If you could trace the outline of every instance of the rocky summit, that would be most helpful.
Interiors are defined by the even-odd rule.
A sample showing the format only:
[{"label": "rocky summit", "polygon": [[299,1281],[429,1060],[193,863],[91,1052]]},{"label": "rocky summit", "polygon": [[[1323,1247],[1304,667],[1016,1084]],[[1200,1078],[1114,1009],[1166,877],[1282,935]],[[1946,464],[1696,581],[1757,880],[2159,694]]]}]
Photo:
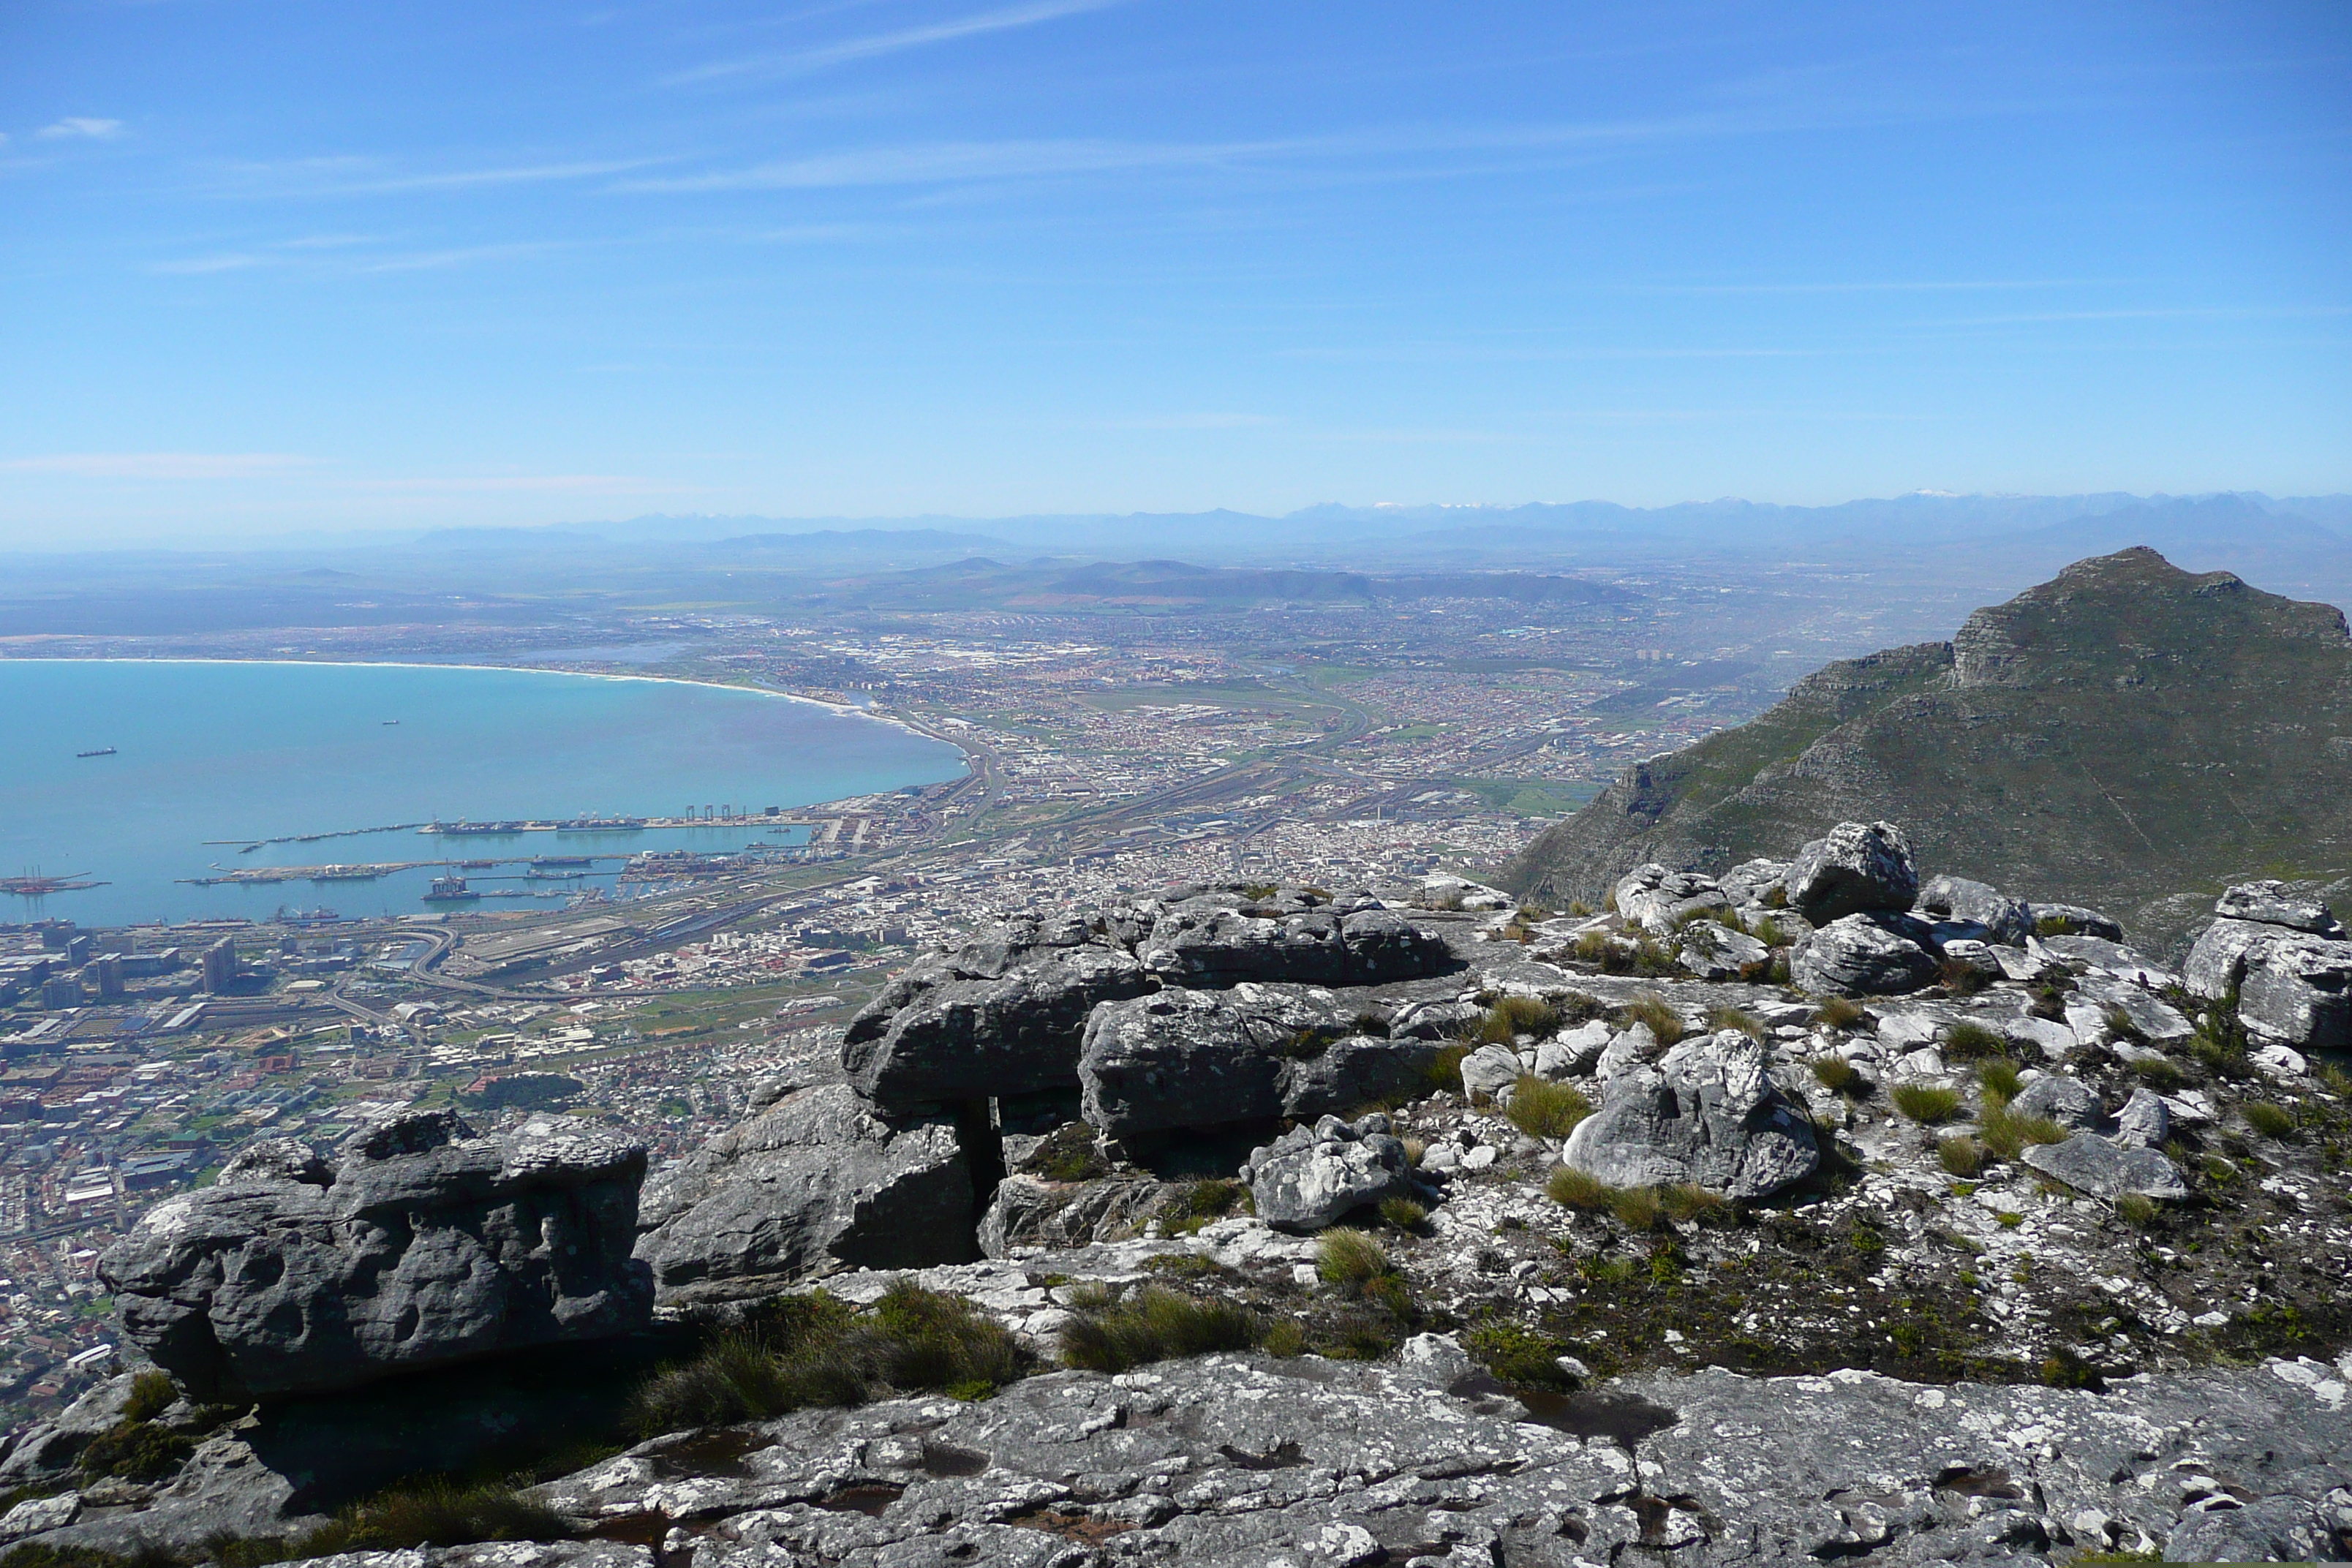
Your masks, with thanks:
[{"label": "rocky summit", "polygon": [[1841,820],[1900,819],[1927,859],[1957,877],[2121,911],[2154,951],[2169,952],[2204,915],[2209,899],[2183,893],[2261,873],[2326,880],[2352,869],[2352,650],[2339,610],[2261,593],[2227,573],[2185,574],[2144,547],[2078,563],[2009,603],[1976,611],[1951,641],[1895,648],[1825,666],[1755,721],[1633,766],[1579,815],[1540,835],[1510,868],[1507,884],[1537,899],[1591,900],[1638,863],[1713,873],[1822,835]]},{"label": "rocky summit", "polygon": [[2352,940],[2308,883],[2232,884],[2177,970],[2098,909],[2042,902],[1935,865],[1893,817],[1849,820],[1717,872],[1643,862],[1612,879],[1598,910],[1555,914],[1460,880],[1372,889],[1207,885],[1003,929],[919,962],[798,1071],[760,1087],[747,1120],[647,1181],[635,1147],[557,1117],[493,1138],[416,1111],[360,1131],[331,1158],[291,1142],[257,1143],[207,1192],[160,1206],[107,1268],[146,1357],[0,1458],[21,1564],[331,1559],[341,1568],[833,1568],[836,1565],[1465,1564],[2022,1562],[2104,1554],[2239,1560],[2352,1560],[2352,1080],[2344,1074]]}]

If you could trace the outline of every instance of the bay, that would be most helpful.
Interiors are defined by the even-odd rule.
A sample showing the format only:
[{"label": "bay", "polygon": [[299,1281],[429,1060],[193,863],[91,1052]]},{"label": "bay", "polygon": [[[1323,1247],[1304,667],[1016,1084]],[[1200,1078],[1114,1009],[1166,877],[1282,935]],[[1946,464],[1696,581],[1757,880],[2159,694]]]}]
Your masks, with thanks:
[{"label": "bay", "polygon": [[[240,852],[234,842],[429,821],[683,816],[714,806],[788,808],[964,776],[956,749],[885,721],[768,692],[677,681],[476,668],[277,662],[0,659],[0,875],[76,875],[109,885],[32,900],[0,893],[0,921],[64,916],[89,925],[228,916],[266,918],[281,906],[329,906],[345,916],[424,910],[430,869],[360,881],[196,887],[179,879],[255,867],[546,855],[600,856],[593,882],[610,887],[621,856],[647,849],[717,850],[794,841],[773,826],[446,838],[403,829]],[[475,880],[558,892],[517,879],[518,865]],[[528,899],[467,908],[553,908]]]}]

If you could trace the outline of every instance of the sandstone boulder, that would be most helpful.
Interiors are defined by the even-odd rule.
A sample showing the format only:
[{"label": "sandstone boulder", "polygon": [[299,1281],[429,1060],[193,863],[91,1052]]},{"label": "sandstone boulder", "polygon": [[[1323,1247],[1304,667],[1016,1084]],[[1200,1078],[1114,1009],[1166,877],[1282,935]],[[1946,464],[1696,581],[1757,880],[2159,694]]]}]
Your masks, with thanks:
[{"label": "sandstone boulder", "polygon": [[2287,928],[2330,939],[2342,939],[2347,931],[2325,902],[2291,892],[2285,884],[2275,879],[2232,885],[2216,903],[2216,913],[2222,918]]},{"label": "sandstone boulder", "polygon": [[293,1141],[276,1141],[231,1161],[215,1185],[162,1201],[100,1263],[128,1333],[195,1398],[232,1400],[347,1388],[391,1374],[541,1345],[626,1334],[647,1323],[652,1297],[647,1273],[629,1258],[646,1153],[635,1141],[570,1117],[536,1117],[514,1131],[482,1137],[451,1111],[404,1113],[354,1132],[331,1163]]},{"label": "sandstone boulder", "polygon": [[1171,1186],[1146,1176],[1125,1176],[1065,1184],[1026,1174],[1011,1174],[999,1184],[978,1226],[979,1249],[990,1258],[1006,1258],[1027,1251],[1073,1249],[1133,1236],[1170,1196]]},{"label": "sandstone boulder", "polygon": [[1809,992],[1856,995],[1895,994],[1916,990],[1933,982],[1939,973],[1937,959],[1921,940],[1926,934],[1923,924],[1910,917],[1880,913],[1843,915],[1805,936],[1790,952],[1790,966],[1791,983]]},{"label": "sandstone boulder", "polygon": [[1784,883],[1789,905],[1817,927],[1864,910],[1908,910],[1918,898],[1919,880],[1909,845],[1898,826],[1889,822],[1838,824],[1824,838],[1807,843],[1786,873]]},{"label": "sandstone boulder", "polygon": [[2149,1148],[2123,1148],[2108,1139],[2092,1131],[2078,1131],[2061,1143],[2027,1145],[2021,1156],[2024,1163],[2082,1192],[2110,1200],[2132,1194],[2156,1198],[2178,1199],[2186,1196],[2186,1185],[2179,1171],[2166,1156]]},{"label": "sandstone boulder", "polygon": [[1757,938],[1711,921],[1700,921],[1683,928],[1676,948],[1676,962],[1699,979],[1717,982],[1761,978],[1771,965],[1771,951]]},{"label": "sandstone boulder", "polygon": [[973,1256],[974,1188],[954,1126],[933,1116],[886,1116],[843,1083],[802,1089],[713,1140],[650,1183],[645,1195],[635,1255],[651,1267],[663,1296],[723,1293],[740,1286],[797,1282],[845,1268],[918,1268],[966,1260]]},{"label": "sandstone boulder", "polygon": [[2105,1111],[2099,1096],[2078,1079],[2058,1073],[2046,1073],[2026,1085],[2011,1102],[2011,1110],[2021,1116],[2045,1118],[2063,1127],[2074,1129],[2094,1129],[2104,1121]]},{"label": "sandstone boulder", "polygon": [[1254,1149],[1241,1176],[1251,1187],[1256,1214],[1276,1228],[1301,1233],[1325,1228],[1357,1209],[1411,1193],[1410,1167],[1402,1142],[1391,1135],[1387,1117],[1375,1113],[1350,1124],[1327,1114],[1314,1124],[1292,1129],[1270,1144]]},{"label": "sandstone boulder", "polygon": [[1969,923],[1983,928],[1985,941],[2020,948],[2035,929],[2032,910],[2024,900],[2005,896],[1986,883],[1948,875],[1937,875],[1922,887],[1916,904],[1919,911],[1937,919]]},{"label": "sandstone boulder", "polygon": [[1118,948],[1075,944],[1048,950],[1045,955],[997,977],[956,978],[910,990],[907,1000],[885,1019],[877,1016],[879,999],[854,1022],[842,1048],[842,1063],[852,1082],[877,1104],[894,1107],[1028,1093],[1076,1085],[1078,1049],[1087,1020],[1096,1005],[1141,994],[1152,984],[1140,963]]},{"label": "sandstone boulder", "polygon": [[1266,911],[1260,906],[1229,907],[1215,897],[1178,902],[1160,915],[1136,953],[1144,967],[1166,984],[1193,989],[1227,987],[1247,982],[1332,985],[1380,984],[1438,973],[1457,966],[1443,939],[1387,910],[1373,908],[1344,912],[1330,907]]},{"label": "sandstone boulder", "polygon": [[1577,1124],[1563,1152],[1563,1163],[1619,1187],[1691,1182],[1734,1198],[1757,1198],[1805,1177],[1816,1170],[1820,1157],[1811,1125],[1780,1093],[1769,1076],[1762,1048],[1742,1033],[1725,1032],[1676,1045],[1654,1068],[1634,1067],[1610,1080],[1601,1109]]},{"label": "sandstone boulder", "polygon": [[1672,871],[1659,863],[1645,863],[1617,880],[1611,893],[1618,914],[1659,936],[1672,932],[1682,919],[1690,915],[1729,911],[1733,903],[1713,878],[1694,872]]},{"label": "sandstone boulder", "polygon": [[1087,1024],[1079,1070],[1083,1116],[1095,1128],[1113,1136],[1222,1126],[1282,1117],[1311,1117],[1424,1086],[1436,1048],[1430,1041],[1353,1034],[1340,1001],[1327,992],[1245,984],[1228,993],[1171,989],[1099,1007]]}]

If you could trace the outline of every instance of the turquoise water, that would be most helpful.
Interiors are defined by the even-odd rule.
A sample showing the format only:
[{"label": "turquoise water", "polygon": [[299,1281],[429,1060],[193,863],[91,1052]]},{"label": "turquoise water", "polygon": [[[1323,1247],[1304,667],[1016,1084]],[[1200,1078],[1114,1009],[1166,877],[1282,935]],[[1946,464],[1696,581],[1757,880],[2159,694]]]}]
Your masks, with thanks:
[{"label": "turquoise water", "polygon": [[[30,900],[0,893],[0,921],[63,915],[89,925],[215,916],[268,917],[282,904],[352,915],[419,911],[431,870],[373,880],[199,888],[176,880],[254,866],[735,848],[751,840],[791,842],[779,829],[709,828],[447,839],[399,830],[239,852],[236,841],[440,820],[677,816],[709,806],[787,807],[962,776],[964,761],[953,748],[886,723],[770,694],[680,683],[522,671],[398,666],[139,661],[0,660],[0,874],[78,874],[110,885]],[[562,884],[522,881],[520,866],[467,874],[474,885],[562,891]],[[468,909],[550,909],[556,900],[488,900]],[[615,859],[600,861],[596,883],[612,884]],[[83,758],[75,753],[111,746],[116,755]]]}]

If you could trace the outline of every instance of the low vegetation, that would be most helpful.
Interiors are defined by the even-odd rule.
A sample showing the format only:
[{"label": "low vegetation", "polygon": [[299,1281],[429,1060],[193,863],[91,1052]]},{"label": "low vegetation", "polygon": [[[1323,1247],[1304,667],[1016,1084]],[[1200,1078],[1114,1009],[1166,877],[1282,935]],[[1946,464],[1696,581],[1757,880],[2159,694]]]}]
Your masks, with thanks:
[{"label": "low vegetation", "polygon": [[1942,1168],[1949,1174],[1963,1178],[1975,1176],[1985,1163],[1986,1149],[1974,1138],[1964,1134],[1940,1139],[1937,1143],[1937,1156]]},{"label": "low vegetation", "polygon": [[1012,1334],[961,1299],[900,1282],[864,1313],[822,1291],[768,1301],[737,1326],[722,1331],[693,1360],[659,1370],[640,1385],[633,1403],[634,1426],[647,1434],[770,1418],[801,1407],[853,1405],[897,1394],[929,1389],[964,1398],[983,1397],[1030,1371],[1029,1358]]},{"label": "low vegetation", "polygon": [[2242,1105],[2242,1111],[2249,1126],[2261,1136],[2276,1141],[2288,1139],[2294,1133],[2296,1125],[2294,1116],[2284,1108],[2273,1102],[2259,1100],[2249,1100]]},{"label": "low vegetation", "polygon": [[1972,1062],[2006,1061],[2009,1056],[2009,1042],[1994,1030],[1972,1021],[1964,1021],[1952,1025],[1942,1041],[1942,1053],[1948,1059]]},{"label": "low vegetation", "polygon": [[1664,997],[1654,992],[1635,993],[1622,1010],[1622,1023],[1629,1028],[1637,1024],[1647,1026],[1659,1044],[1670,1046],[1680,1041],[1685,1031],[1685,1022]]},{"label": "low vegetation", "polygon": [[1382,1200],[1378,1206],[1378,1212],[1383,1223],[1396,1229],[1409,1233],[1417,1231],[1427,1223],[1429,1212],[1425,1205],[1414,1200],[1400,1196],[1391,1196]]},{"label": "low vegetation", "polygon": [[1979,1078],[1990,1107],[1996,1102],[2004,1106],[2022,1091],[2023,1085],[2020,1069],[2011,1060],[2004,1059],[1986,1061],[1979,1069]]},{"label": "low vegetation", "polygon": [[1615,1189],[1599,1178],[1571,1166],[1560,1165],[1552,1172],[1547,1183],[1547,1194],[1555,1202],[1565,1207],[1584,1210],[1596,1210],[1607,1207]]},{"label": "low vegetation", "polygon": [[1823,997],[1814,1012],[1814,1022],[1834,1029],[1852,1030],[1864,1023],[1868,1016],[1866,1009],[1852,999],[1837,995]]},{"label": "low vegetation", "polygon": [[1268,1342],[1270,1324],[1261,1315],[1235,1302],[1194,1297],[1155,1284],[1116,1300],[1099,1288],[1078,1298],[1072,1319],[1059,1333],[1062,1360],[1070,1367],[1115,1373],[1160,1360],[1257,1348]]},{"label": "low vegetation", "polygon": [[1768,1033],[1764,1025],[1751,1015],[1737,1007],[1727,1005],[1719,1005],[1710,1009],[1707,1017],[1707,1026],[1711,1032],[1738,1032],[1760,1042]]},{"label": "low vegetation", "polygon": [[1920,1084],[1905,1084],[1893,1089],[1891,1098],[1895,1109],[1906,1118],[1922,1125],[1933,1125],[1950,1120],[1960,1109],[1961,1098],[1958,1091],[1948,1088]]},{"label": "low vegetation", "polygon": [[2070,1135],[2067,1130],[2050,1118],[2018,1114],[2004,1105],[1989,1107],[1979,1117],[1977,1136],[1996,1156],[2006,1161],[2015,1161],[2027,1144],[2049,1144],[2063,1142]]},{"label": "low vegetation", "polygon": [[1328,1284],[1356,1287],[1392,1270],[1390,1258],[1377,1238],[1361,1230],[1344,1226],[1327,1230],[1318,1235],[1316,1250],[1318,1276]]},{"label": "low vegetation", "polygon": [[1506,1114],[1511,1122],[1531,1137],[1563,1139],[1594,1110],[1586,1095],[1572,1085],[1553,1083],[1531,1074],[1524,1074],[1516,1081]]},{"label": "low vegetation", "polygon": [[1843,1095],[1858,1095],[1864,1083],[1858,1069],[1848,1059],[1833,1055],[1825,1055],[1812,1059],[1809,1066],[1817,1081],[1833,1093]]}]

